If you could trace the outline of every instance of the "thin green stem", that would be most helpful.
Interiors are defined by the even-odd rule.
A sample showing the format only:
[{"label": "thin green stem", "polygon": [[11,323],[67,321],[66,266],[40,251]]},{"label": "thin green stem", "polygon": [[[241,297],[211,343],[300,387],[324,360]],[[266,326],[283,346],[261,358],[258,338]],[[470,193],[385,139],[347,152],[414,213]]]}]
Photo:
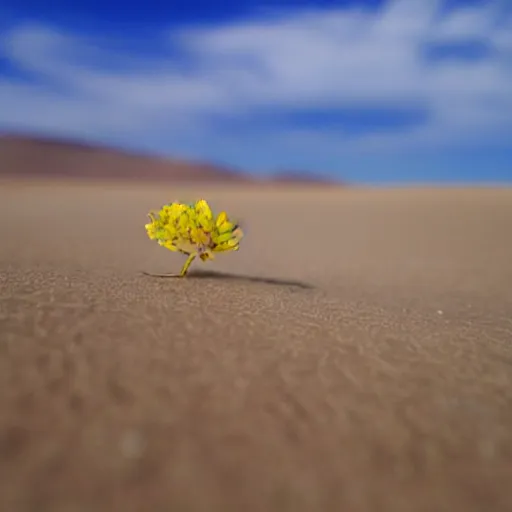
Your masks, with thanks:
[{"label": "thin green stem", "polygon": [[180,273],[180,277],[184,277],[186,275],[191,264],[193,262],[197,255],[197,253],[193,253],[191,254],[190,254],[182,268]]},{"label": "thin green stem", "polygon": [[149,276],[165,278],[174,278],[185,277],[191,264],[197,256],[197,253],[191,253],[188,257],[179,274],[174,273],[163,274],[165,273],[152,273],[144,271],[142,273]]}]

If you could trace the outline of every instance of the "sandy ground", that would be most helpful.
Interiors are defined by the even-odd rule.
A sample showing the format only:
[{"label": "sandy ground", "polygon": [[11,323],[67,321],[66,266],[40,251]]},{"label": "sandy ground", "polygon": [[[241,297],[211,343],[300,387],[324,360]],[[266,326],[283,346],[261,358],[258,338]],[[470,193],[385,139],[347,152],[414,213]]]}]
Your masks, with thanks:
[{"label": "sandy ground", "polygon": [[[15,185],[0,183],[0,506],[2,512],[164,511],[261,512],[345,511],[356,512],[502,512],[512,508],[512,190],[279,190],[177,190],[170,186]],[[194,263],[194,272],[187,280],[155,279],[140,273],[179,270],[183,260],[145,238],[145,212],[173,199],[194,199],[200,195],[242,219],[247,234],[239,253],[221,256],[214,263]]]}]

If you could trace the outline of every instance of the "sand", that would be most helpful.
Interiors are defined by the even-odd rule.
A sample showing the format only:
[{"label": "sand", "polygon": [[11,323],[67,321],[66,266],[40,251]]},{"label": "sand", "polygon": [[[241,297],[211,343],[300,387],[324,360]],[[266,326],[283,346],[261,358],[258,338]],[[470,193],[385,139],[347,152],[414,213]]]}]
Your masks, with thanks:
[{"label": "sand", "polygon": [[[2,182],[0,186],[0,502],[1,512],[163,511],[254,512],[348,511],[353,512],[512,511],[512,189],[440,190],[291,189],[261,190],[107,184],[17,184]],[[143,227],[147,211],[173,199],[194,199],[200,195],[241,218],[247,234],[240,251],[208,263],[194,262],[192,275],[184,280],[150,278],[140,272],[178,271],[184,259],[147,240]]]}]

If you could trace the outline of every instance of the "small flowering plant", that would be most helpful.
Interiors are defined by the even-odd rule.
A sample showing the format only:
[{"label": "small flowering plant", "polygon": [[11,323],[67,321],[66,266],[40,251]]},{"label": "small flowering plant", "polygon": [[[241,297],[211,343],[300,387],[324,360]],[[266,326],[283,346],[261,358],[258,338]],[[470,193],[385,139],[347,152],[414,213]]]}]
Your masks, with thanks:
[{"label": "small flowering plant", "polygon": [[172,251],[189,255],[179,274],[151,274],[163,277],[185,277],[191,264],[198,255],[203,262],[214,258],[215,253],[238,250],[240,241],[243,236],[243,232],[239,225],[229,220],[226,212],[220,212],[215,218],[209,205],[206,200],[200,199],[194,204],[187,204],[176,202],[165,205],[157,212],[152,212],[148,214],[150,221],[145,227],[149,238],[158,242],[158,244]]}]

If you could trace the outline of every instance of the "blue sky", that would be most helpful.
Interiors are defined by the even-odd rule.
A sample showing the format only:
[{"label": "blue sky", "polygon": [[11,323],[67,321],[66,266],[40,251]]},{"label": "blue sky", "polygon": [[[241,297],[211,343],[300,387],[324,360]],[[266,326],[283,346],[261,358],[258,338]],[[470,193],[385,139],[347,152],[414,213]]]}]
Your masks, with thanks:
[{"label": "blue sky", "polygon": [[0,7],[0,130],[33,133],[80,139],[171,156],[208,160],[262,174],[279,170],[310,171],[363,183],[449,182],[512,183],[512,3],[508,0],[382,0],[257,2],[253,0],[145,2],[91,0],[40,2],[25,0],[6,0]]}]

